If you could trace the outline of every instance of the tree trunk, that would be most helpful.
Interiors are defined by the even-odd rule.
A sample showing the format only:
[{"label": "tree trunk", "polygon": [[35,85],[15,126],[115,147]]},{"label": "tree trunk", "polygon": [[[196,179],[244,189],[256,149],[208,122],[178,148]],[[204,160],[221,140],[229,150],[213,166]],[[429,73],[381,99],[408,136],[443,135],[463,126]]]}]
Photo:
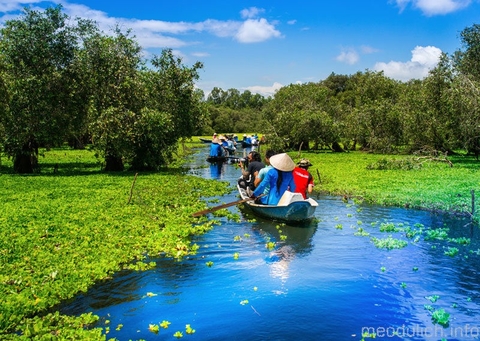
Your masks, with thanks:
[{"label": "tree trunk", "polygon": [[121,157],[120,157],[108,155],[105,158],[106,163],[105,170],[106,171],[123,171],[124,169],[124,165]]},{"label": "tree trunk", "polygon": [[337,152],[345,152],[345,151],[340,145],[338,142],[334,142],[332,145],[332,151]]},{"label": "tree trunk", "polygon": [[34,139],[35,138],[31,138],[28,142],[23,145],[22,150],[15,155],[14,160],[14,171],[21,174],[29,174],[33,172],[38,169],[38,145]]},{"label": "tree trunk", "polygon": [[32,156],[28,154],[22,153],[20,153],[15,156],[14,161],[14,170],[16,173],[25,174],[33,173],[34,168],[32,162]]}]

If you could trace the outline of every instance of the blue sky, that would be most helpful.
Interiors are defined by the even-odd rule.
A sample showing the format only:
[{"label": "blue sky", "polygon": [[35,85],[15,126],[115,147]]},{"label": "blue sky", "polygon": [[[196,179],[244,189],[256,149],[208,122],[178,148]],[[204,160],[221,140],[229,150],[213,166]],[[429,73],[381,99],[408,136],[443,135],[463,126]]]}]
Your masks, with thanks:
[{"label": "blue sky", "polygon": [[403,81],[414,78],[421,79],[434,67],[441,52],[450,53],[462,48],[459,33],[465,28],[480,23],[480,0],[319,0],[295,1],[279,0],[275,1],[197,0],[145,0],[132,1],[92,0],[45,1],[27,0],[0,0],[0,26],[7,20],[18,17],[21,9],[26,6],[36,10],[62,3],[65,13],[72,17],[78,16],[93,19],[107,33],[117,24],[126,29],[131,28],[140,44],[145,48],[145,58],[160,53],[163,48],[170,48],[183,59],[184,64],[191,66],[198,60],[204,63],[197,86],[208,94],[212,88],[247,90],[267,96],[273,94],[276,89],[294,83],[317,82],[326,78],[332,73],[348,75],[367,70],[377,71],[383,70],[386,76]]}]

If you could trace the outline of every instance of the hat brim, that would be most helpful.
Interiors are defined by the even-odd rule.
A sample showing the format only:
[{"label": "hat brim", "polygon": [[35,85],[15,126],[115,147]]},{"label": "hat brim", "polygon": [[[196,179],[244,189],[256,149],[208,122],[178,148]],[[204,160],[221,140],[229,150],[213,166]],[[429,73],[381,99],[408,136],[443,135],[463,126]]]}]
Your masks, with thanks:
[{"label": "hat brim", "polygon": [[272,156],[269,160],[271,165],[276,169],[282,171],[293,171],[295,167],[295,164],[288,154],[284,153],[280,153],[282,154],[277,154]]}]

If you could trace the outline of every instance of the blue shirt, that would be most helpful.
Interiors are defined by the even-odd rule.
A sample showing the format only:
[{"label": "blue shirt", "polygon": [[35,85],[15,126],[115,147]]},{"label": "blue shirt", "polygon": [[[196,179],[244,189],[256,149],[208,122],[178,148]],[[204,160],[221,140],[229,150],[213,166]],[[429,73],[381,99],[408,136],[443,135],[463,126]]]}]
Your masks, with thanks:
[{"label": "blue shirt", "polygon": [[210,148],[210,152],[209,156],[212,157],[219,157],[224,156],[224,154],[223,149],[221,145],[217,143],[211,143]]},{"label": "blue shirt", "polygon": [[[293,172],[283,172],[273,168],[271,170],[270,168],[261,182],[253,192],[254,196],[258,196],[264,193],[265,188],[269,185],[270,189],[269,194],[259,199],[264,204],[273,205],[277,205],[280,199],[286,190],[295,191],[295,184],[293,178]],[[277,182],[280,171],[282,174],[282,181],[279,187],[277,187]]]}]

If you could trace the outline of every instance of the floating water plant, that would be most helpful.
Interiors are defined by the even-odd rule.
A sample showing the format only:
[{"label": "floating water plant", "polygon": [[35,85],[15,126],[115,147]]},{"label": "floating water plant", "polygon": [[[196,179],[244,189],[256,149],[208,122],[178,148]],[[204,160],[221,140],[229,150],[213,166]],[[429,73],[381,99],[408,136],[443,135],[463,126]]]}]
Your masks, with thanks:
[{"label": "floating water plant", "polygon": [[371,238],[372,241],[377,248],[382,248],[390,250],[393,249],[400,249],[405,247],[409,244],[406,241],[398,239],[392,238],[390,235],[389,237],[381,239],[374,237]]},{"label": "floating water plant", "polygon": [[408,285],[404,282],[402,282],[400,286],[401,286],[401,288],[405,289],[407,286]]},{"label": "floating water plant", "polygon": [[397,232],[398,230],[398,228],[392,223],[382,223],[380,226],[380,231],[383,232]]},{"label": "floating water plant", "polygon": [[449,229],[447,228],[439,228],[437,229],[429,229],[424,232],[426,233],[425,240],[447,240],[448,238],[448,233]]},{"label": "floating water plant", "polygon": [[341,224],[336,224],[335,227],[337,229],[343,229],[343,225]]},{"label": "floating water plant", "polygon": [[174,333],[173,336],[177,338],[183,338],[183,333],[180,331],[178,331]]},{"label": "floating water plant", "polygon": [[420,269],[417,267],[413,267],[412,270],[416,272],[417,271]]},{"label": "floating water plant", "polygon": [[239,253],[235,252],[233,256],[234,259],[237,260],[239,259]]},{"label": "floating water plant", "polygon": [[245,305],[249,303],[249,301],[247,300],[243,300],[239,303],[242,305]]},{"label": "floating water plant", "polygon": [[149,328],[148,328],[150,332],[157,334],[158,334],[159,330],[159,325],[155,324],[149,324]]},{"label": "floating water plant", "polygon": [[158,295],[159,294],[155,294],[151,292],[147,292],[146,296],[149,297],[153,297]]},{"label": "floating water plant", "polygon": [[369,236],[370,234],[370,233],[366,231],[362,228],[361,227],[353,234],[356,236]]},{"label": "floating water plant", "polygon": [[381,269],[382,272],[385,272],[386,271],[386,267],[382,266]]},{"label": "floating water plant", "polygon": [[115,330],[118,331],[119,331],[123,328],[123,324],[118,324]]},{"label": "floating water plant", "polygon": [[458,254],[459,250],[458,248],[454,247],[448,247],[447,251],[444,252],[444,254],[449,256],[452,257],[453,257]]},{"label": "floating water plant", "polygon": [[451,238],[448,240],[454,243],[462,245],[466,245],[470,244],[471,241],[470,238],[462,237],[458,237],[460,238]]},{"label": "floating water plant", "polygon": [[161,327],[165,329],[167,329],[171,323],[172,322],[166,321],[168,320],[163,320],[160,324]]},{"label": "floating water plant", "polygon": [[207,261],[206,264],[208,267],[212,267],[214,263],[213,261]]},{"label": "floating water plant", "polygon": [[434,303],[441,297],[437,295],[433,295],[431,296],[426,296],[425,298],[429,300],[433,303]]},{"label": "floating water plant", "polygon": [[443,309],[438,309],[440,310],[435,310],[432,314],[432,319],[433,323],[438,324],[444,327],[444,328],[448,327],[450,314],[448,313]]},{"label": "floating water plant", "polygon": [[283,241],[285,241],[287,238],[287,236],[285,235],[280,235],[280,239]]},{"label": "floating water plant", "polygon": [[193,334],[195,333],[195,329],[192,329],[190,324],[186,324],[186,333],[189,334]]},{"label": "floating water plant", "polygon": [[274,249],[275,247],[275,242],[270,242],[272,241],[266,243],[266,248],[270,250]]}]

